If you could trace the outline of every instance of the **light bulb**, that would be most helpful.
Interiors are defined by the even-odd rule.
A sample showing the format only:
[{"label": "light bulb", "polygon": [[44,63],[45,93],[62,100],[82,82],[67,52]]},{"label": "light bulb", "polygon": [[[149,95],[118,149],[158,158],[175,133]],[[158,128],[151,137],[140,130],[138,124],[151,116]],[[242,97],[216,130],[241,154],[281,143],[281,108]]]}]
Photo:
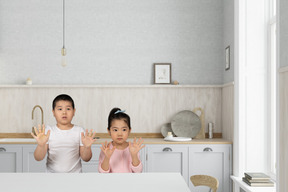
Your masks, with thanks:
[{"label": "light bulb", "polygon": [[61,64],[63,67],[67,66],[66,60],[66,56],[62,56],[62,59]]},{"label": "light bulb", "polygon": [[67,66],[66,59],[66,49],[63,47],[61,51],[62,57],[61,65],[64,67]]}]

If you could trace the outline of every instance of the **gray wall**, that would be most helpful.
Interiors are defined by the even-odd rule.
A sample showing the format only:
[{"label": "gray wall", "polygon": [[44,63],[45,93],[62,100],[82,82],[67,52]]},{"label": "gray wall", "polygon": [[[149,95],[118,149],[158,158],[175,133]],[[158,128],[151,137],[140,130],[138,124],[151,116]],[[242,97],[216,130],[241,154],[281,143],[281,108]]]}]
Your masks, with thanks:
[{"label": "gray wall", "polygon": [[229,83],[234,81],[234,0],[224,0],[224,4],[223,2],[224,8],[224,44],[223,51],[228,46],[230,46],[230,69],[228,70],[224,70],[224,63],[222,64],[223,76],[223,83]]},{"label": "gray wall", "polygon": [[280,48],[280,67],[288,66],[288,52],[287,54],[288,46],[288,20],[287,22],[288,16],[288,11],[287,13],[288,7],[288,1],[286,0],[279,0],[280,6],[280,27],[280,36],[279,40]]},{"label": "gray wall", "polygon": [[[223,67],[224,63],[224,49],[226,45],[232,44],[231,39],[234,31],[230,29],[234,11],[228,9],[232,6],[229,0],[207,0],[203,1],[195,0],[110,0],[103,1],[97,0],[66,0],[66,31],[67,65],[64,69],[61,65],[62,31],[62,0],[41,1],[37,0],[0,0],[0,84],[23,84],[28,76],[35,84],[153,84],[153,63],[172,62],[172,80],[176,80],[183,84],[222,84],[233,80],[233,70],[224,73]],[[223,2],[228,3],[224,11]],[[224,13],[231,16],[224,19]]]}]

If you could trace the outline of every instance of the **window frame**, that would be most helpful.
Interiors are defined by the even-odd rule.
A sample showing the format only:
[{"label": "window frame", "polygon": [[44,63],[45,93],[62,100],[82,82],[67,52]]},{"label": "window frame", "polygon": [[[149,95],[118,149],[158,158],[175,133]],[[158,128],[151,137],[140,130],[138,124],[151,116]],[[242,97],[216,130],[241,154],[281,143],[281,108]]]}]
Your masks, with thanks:
[{"label": "window frame", "polygon": [[276,115],[277,105],[277,100],[276,102],[277,94],[276,92],[277,88],[276,80],[277,74],[277,66],[276,55],[277,57],[276,46],[277,35],[276,30],[276,0],[269,0],[269,11],[268,16],[267,33],[268,39],[267,44],[268,76],[267,90],[268,112],[267,125],[268,123],[267,130],[268,134],[267,135],[267,150],[268,148],[267,154],[268,158],[267,165],[267,172],[270,177],[274,180],[276,180],[277,165],[276,164],[277,160],[276,155],[277,157],[276,139],[277,131],[276,133],[277,125],[277,119]]}]

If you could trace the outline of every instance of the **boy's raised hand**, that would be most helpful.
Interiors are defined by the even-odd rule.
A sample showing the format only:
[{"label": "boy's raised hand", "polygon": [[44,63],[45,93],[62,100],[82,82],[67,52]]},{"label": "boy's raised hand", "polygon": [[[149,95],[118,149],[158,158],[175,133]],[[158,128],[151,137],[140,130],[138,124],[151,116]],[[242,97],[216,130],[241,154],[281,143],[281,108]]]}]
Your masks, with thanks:
[{"label": "boy's raised hand", "polygon": [[96,134],[96,132],[93,132],[92,128],[89,133],[87,128],[86,130],[85,132],[85,136],[83,131],[82,133],[81,131],[81,140],[84,146],[87,147],[91,147],[91,145],[97,140],[95,139],[94,138]]},{"label": "boy's raised hand", "polygon": [[129,142],[129,149],[131,156],[133,156],[137,155],[140,150],[146,146],[144,145],[142,145],[144,141],[142,138],[139,138],[137,142],[136,138],[136,136],[133,141],[133,143]]},{"label": "boy's raised hand", "polygon": [[48,142],[50,135],[50,131],[49,129],[46,135],[45,134],[45,126],[43,123],[42,127],[41,129],[41,125],[38,125],[38,129],[35,127],[33,127],[35,132],[35,135],[32,131],[31,135],[34,136],[32,137],[36,139],[38,145],[43,146]]},{"label": "boy's raised hand", "polygon": [[105,145],[103,142],[102,145],[101,149],[107,158],[110,159],[110,158],[115,150],[116,149],[116,145],[115,147],[114,145],[112,149],[110,149],[111,142],[110,141],[107,145],[107,141],[105,141]]}]

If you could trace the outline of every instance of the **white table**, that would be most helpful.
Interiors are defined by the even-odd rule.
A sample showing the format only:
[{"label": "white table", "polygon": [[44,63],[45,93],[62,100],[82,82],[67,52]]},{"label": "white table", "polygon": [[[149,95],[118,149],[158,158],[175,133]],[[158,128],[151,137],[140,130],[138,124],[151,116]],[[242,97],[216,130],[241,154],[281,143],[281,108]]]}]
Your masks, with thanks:
[{"label": "white table", "polygon": [[242,181],[242,178],[233,176],[231,176],[232,181],[233,179],[234,187],[234,192],[240,192],[240,188],[241,188],[247,192],[276,192],[276,185],[275,183],[274,187],[252,187],[247,184],[246,183]]},{"label": "white table", "polygon": [[58,191],[79,192],[98,191],[113,192],[117,191],[134,192],[156,192],[162,191],[169,192],[173,192],[177,191],[182,192],[191,192],[180,173],[114,173],[110,174],[92,173],[54,173],[56,174],[48,173],[0,173],[0,187],[1,191],[10,192],[49,192]]}]

